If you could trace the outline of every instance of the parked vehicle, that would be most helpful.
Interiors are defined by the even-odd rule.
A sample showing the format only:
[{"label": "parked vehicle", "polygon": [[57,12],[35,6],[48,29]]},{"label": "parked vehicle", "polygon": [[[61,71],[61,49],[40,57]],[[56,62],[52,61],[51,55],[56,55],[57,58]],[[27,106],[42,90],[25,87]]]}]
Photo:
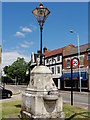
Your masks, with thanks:
[{"label": "parked vehicle", "polygon": [[8,90],[1,86],[0,87],[0,99],[5,98],[10,98],[12,95],[12,91]]}]

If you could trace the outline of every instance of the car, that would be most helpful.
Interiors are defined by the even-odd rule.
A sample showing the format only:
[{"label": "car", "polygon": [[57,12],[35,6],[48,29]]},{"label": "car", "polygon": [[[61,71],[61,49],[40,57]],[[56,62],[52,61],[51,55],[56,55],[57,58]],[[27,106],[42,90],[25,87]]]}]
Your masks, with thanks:
[{"label": "car", "polygon": [[0,99],[5,98],[10,98],[12,95],[12,91],[8,90],[1,86],[0,87]]}]

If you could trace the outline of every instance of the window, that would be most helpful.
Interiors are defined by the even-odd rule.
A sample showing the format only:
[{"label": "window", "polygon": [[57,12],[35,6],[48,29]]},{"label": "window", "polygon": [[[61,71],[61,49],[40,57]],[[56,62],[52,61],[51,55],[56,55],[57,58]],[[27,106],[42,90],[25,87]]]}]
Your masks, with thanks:
[{"label": "window", "polygon": [[58,66],[57,69],[57,73],[60,73],[60,66]]},{"label": "window", "polygon": [[49,61],[48,57],[46,60],[47,64]]},{"label": "window", "polygon": [[54,58],[52,56],[52,64],[54,62]]},{"label": "window", "polygon": [[64,83],[65,88],[71,88],[72,85],[75,89],[77,85],[77,81],[73,80],[71,85],[71,80],[65,80]]},{"label": "window", "polygon": [[90,54],[88,54],[87,59],[88,60],[90,60]]},{"label": "window", "polygon": [[70,59],[67,59],[67,67],[70,67]]},{"label": "window", "polygon": [[[81,83],[81,87],[86,88],[87,88],[87,81],[83,81],[82,79]],[[80,82],[78,80],[78,88],[80,88]]]},{"label": "window", "polygon": [[57,56],[57,61],[60,61],[60,55]]},{"label": "window", "polygon": [[82,85],[81,83],[82,87],[87,88],[87,81],[81,81]]},{"label": "window", "polygon": [[54,75],[54,67],[52,67],[52,72]]},{"label": "window", "polygon": [[84,65],[84,57],[82,55],[80,58],[80,65]]},{"label": "window", "polygon": [[52,60],[53,61],[51,62],[56,64],[56,60],[53,56]]}]

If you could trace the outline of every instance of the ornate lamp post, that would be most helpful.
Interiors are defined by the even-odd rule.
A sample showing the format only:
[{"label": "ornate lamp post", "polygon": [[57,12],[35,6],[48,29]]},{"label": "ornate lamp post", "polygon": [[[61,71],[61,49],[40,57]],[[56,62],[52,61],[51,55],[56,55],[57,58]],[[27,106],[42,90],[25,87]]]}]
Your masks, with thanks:
[{"label": "ornate lamp post", "polygon": [[40,6],[35,8],[32,12],[37,20],[40,26],[41,37],[40,44],[40,65],[42,65],[42,32],[44,23],[50,13],[50,12],[46,7],[44,8],[42,3],[40,3]]}]

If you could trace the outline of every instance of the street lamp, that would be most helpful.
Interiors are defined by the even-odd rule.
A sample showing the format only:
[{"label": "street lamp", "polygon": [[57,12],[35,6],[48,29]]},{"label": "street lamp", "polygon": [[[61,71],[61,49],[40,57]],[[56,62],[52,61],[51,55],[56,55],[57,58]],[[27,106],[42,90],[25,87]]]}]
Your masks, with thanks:
[{"label": "street lamp", "polygon": [[79,34],[71,29],[70,32],[71,33],[73,33],[77,35],[78,43],[78,53],[79,65],[79,75],[80,87],[80,93],[81,91],[81,78],[80,65],[80,53],[79,40]]},{"label": "street lamp", "polygon": [[41,37],[40,44],[40,65],[42,65],[42,32],[44,23],[50,13],[50,12],[46,7],[44,8],[42,3],[40,3],[40,6],[35,8],[32,12],[37,20],[40,26]]}]

